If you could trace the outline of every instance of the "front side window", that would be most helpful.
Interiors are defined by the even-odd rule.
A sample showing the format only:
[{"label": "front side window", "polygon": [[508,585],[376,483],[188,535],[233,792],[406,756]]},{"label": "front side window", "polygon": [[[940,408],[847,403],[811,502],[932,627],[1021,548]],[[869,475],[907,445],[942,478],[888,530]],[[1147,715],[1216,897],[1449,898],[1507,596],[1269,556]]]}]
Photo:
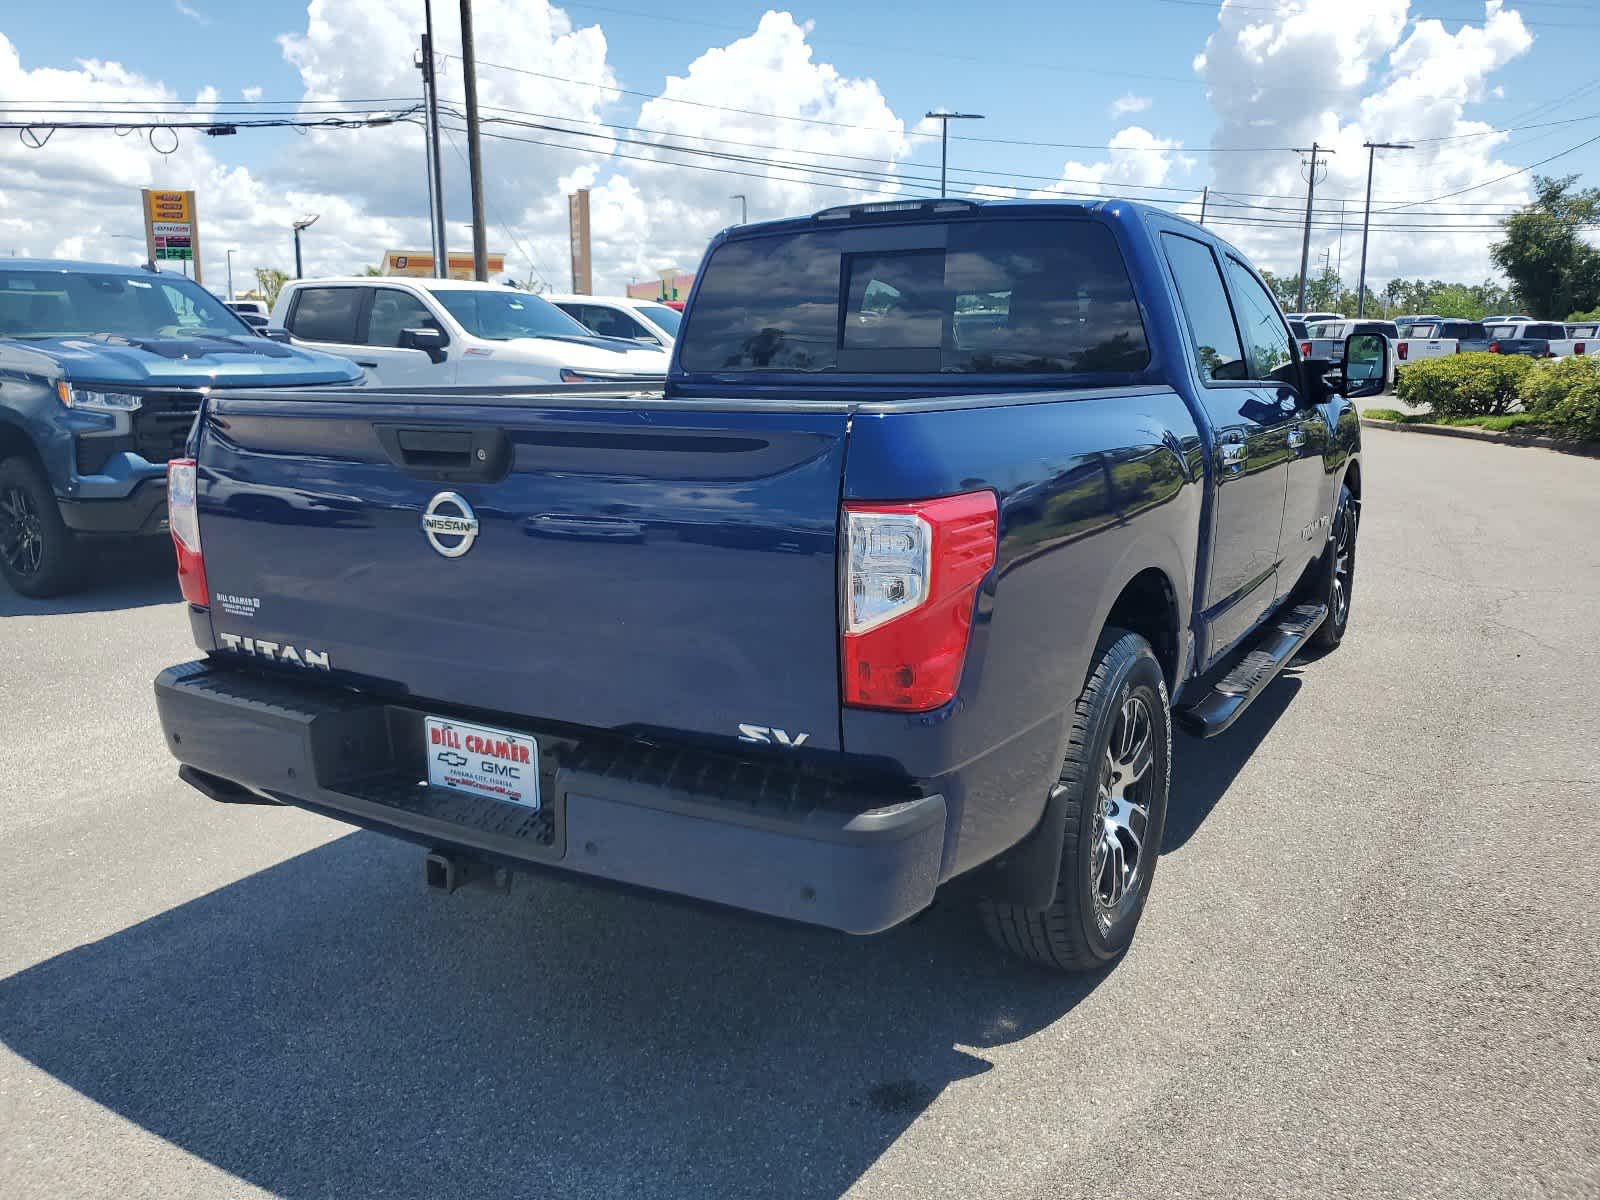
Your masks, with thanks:
[{"label": "front side window", "polygon": [[1290,381],[1289,373],[1293,363],[1293,351],[1289,332],[1268,292],[1244,266],[1230,257],[1227,261],[1227,269],[1238,308],[1238,319],[1249,364],[1249,377],[1260,380]]},{"label": "front side window", "polygon": [[211,293],[181,277],[151,274],[135,275],[59,271],[23,271],[0,268],[0,336],[24,339],[104,334],[138,338],[223,337],[253,336],[252,330]]},{"label": "front side window", "polygon": [[[681,330],[681,362],[687,371],[830,371],[876,373],[1133,373],[1146,368],[1151,355],[1128,273],[1110,230],[1083,220],[1037,219],[809,231],[728,241],[713,254]],[[883,248],[910,239],[916,248]]]},{"label": "front side window", "polygon": [[1164,232],[1162,239],[1177,285],[1178,296],[1196,342],[1196,364],[1204,381],[1242,380],[1247,378],[1242,347],[1218,265],[1209,247],[1193,238]]},{"label": "front side window", "polygon": [[289,321],[290,332],[298,339],[318,342],[352,344],[357,343],[357,321],[366,289],[358,287],[307,287],[298,292]]},{"label": "front side window", "polygon": [[401,347],[403,330],[415,328],[439,329],[439,322],[420,299],[408,292],[393,288],[377,288],[374,295],[368,325],[366,344],[375,347]]}]

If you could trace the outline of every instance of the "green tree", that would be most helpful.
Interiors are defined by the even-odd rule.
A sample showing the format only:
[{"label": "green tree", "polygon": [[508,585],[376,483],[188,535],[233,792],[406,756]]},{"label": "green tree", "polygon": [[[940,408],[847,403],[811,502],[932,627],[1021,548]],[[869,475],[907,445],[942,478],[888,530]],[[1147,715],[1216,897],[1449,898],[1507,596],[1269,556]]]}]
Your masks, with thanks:
[{"label": "green tree", "polygon": [[1503,239],[1490,247],[1493,261],[1511,279],[1517,299],[1536,317],[1552,318],[1559,314],[1593,307],[1600,299],[1600,252],[1580,238],[1580,228],[1600,217],[1600,189],[1575,189],[1577,175],[1559,178],[1536,176],[1534,200],[1502,223]]},{"label": "green tree", "polygon": [[286,272],[271,268],[256,268],[257,289],[267,303],[269,309],[274,306],[282,287],[289,279]]}]

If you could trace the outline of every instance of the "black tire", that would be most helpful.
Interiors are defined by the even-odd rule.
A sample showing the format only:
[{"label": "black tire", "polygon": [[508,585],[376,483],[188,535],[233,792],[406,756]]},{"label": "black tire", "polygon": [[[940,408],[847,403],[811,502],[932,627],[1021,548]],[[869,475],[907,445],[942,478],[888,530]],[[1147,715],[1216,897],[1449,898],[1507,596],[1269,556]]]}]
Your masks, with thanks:
[{"label": "black tire", "polygon": [[1327,545],[1314,573],[1310,599],[1329,608],[1328,616],[1310,640],[1309,646],[1314,652],[1327,653],[1340,645],[1348,627],[1355,575],[1356,541],[1359,525],[1359,507],[1348,487],[1342,484]]},{"label": "black tire", "polygon": [[[1153,881],[1168,802],[1171,727],[1166,686],[1158,660],[1144,637],[1118,629],[1108,629],[1097,644],[1094,668],[1076,706],[1058,783],[1068,810],[1054,901],[1042,911],[984,899],[979,906],[987,933],[1003,950],[1053,970],[1077,971],[1100,968],[1120,958],[1131,941]],[[1127,726],[1127,709],[1135,703],[1148,719],[1149,764],[1124,797],[1113,763]],[[1117,859],[1107,855],[1101,867],[1094,861],[1108,831],[1122,848]],[[1125,866],[1130,839],[1138,844],[1131,888],[1125,873],[1114,870],[1119,861]],[[1133,826],[1141,801],[1145,811],[1142,833]],[[1106,904],[1108,890],[1120,891],[1113,904]],[[1121,815],[1108,819],[1108,803]]]},{"label": "black tire", "polygon": [[79,540],[64,523],[56,497],[39,467],[28,458],[13,456],[0,461],[0,575],[19,594],[32,598],[45,598],[63,593],[76,585],[81,577],[81,553]]}]

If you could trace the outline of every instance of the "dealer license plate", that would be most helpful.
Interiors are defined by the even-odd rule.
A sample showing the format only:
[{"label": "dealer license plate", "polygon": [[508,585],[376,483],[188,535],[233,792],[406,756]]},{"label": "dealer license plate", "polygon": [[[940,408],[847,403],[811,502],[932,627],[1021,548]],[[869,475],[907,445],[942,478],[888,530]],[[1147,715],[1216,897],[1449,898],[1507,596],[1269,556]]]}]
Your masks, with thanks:
[{"label": "dealer license plate", "polygon": [[540,807],[538,780],[538,746],[531,736],[510,731],[427,716],[425,720],[429,784],[536,809]]}]

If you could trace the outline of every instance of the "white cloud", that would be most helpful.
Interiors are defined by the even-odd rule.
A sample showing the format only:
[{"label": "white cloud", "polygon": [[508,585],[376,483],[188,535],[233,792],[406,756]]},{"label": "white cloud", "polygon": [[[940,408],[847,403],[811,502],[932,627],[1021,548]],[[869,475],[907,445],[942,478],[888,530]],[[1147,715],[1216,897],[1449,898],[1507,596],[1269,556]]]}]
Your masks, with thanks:
[{"label": "white cloud", "polygon": [[184,0],[174,0],[176,10],[182,15],[202,25],[207,25],[211,22],[206,15]]},{"label": "white cloud", "polygon": [[[1336,226],[1313,229],[1312,262],[1338,241],[1339,198],[1346,198],[1345,276],[1353,287],[1367,162],[1366,141],[1411,142],[1416,150],[1379,152],[1369,282],[1400,274],[1472,281],[1492,274],[1487,248],[1494,236],[1488,216],[1439,216],[1382,212],[1393,201],[1442,196],[1516,169],[1496,157],[1505,135],[1484,134],[1491,126],[1464,117],[1465,107],[1490,95],[1489,76],[1528,49],[1533,41],[1518,14],[1488,0],[1484,22],[1448,32],[1439,20],[1419,20],[1407,30],[1408,0],[1275,0],[1253,0],[1248,8],[1226,3],[1196,64],[1219,120],[1213,147],[1308,146],[1314,141],[1334,151],[1318,184],[1318,216]],[[1297,272],[1301,232],[1296,214],[1306,190],[1298,155],[1286,152],[1214,154],[1211,212],[1219,230],[1271,270]],[[1525,201],[1530,180],[1525,174],[1433,206],[1462,214]],[[1456,231],[1381,228],[1384,224],[1458,227]],[[1280,224],[1229,224],[1243,218]]]},{"label": "white cloud", "polygon": [[1032,193],[1034,197],[1123,195],[1137,199],[1142,197],[1141,189],[1167,187],[1174,176],[1193,167],[1195,160],[1182,154],[1180,142],[1158,136],[1138,125],[1119,130],[1110,140],[1106,158],[1092,164],[1070,160],[1063,164],[1058,181]]},{"label": "white cloud", "polygon": [[1123,95],[1114,100],[1109,108],[1110,115],[1116,119],[1146,111],[1152,106],[1152,100],[1148,97],[1135,94],[1130,92]]},{"label": "white cloud", "polygon": [[263,95],[263,89],[259,86],[252,86],[241,89],[241,96],[245,101],[254,102],[260,100]]}]

